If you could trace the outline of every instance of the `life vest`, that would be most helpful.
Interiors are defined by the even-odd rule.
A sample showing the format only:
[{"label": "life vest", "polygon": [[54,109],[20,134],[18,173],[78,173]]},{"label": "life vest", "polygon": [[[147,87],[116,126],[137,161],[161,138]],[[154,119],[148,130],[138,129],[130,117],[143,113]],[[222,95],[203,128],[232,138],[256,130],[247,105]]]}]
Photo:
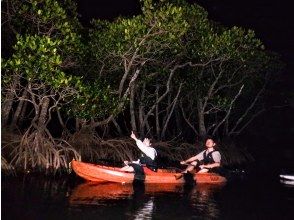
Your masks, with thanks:
[{"label": "life vest", "polygon": [[145,166],[151,170],[156,172],[158,168],[157,159],[157,153],[155,150],[156,154],[155,152],[155,157],[153,161],[150,157],[143,153],[142,154],[140,158],[140,163],[143,165],[147,165]]},{"label": "life vest", "polygon": [[207,151],[204,151],[203,153],[203,157],[202,164],[206,165],[215,163],[215,162],[212,155],[214,152],[219,152],[216,150],[214,150],[206,154]]}]

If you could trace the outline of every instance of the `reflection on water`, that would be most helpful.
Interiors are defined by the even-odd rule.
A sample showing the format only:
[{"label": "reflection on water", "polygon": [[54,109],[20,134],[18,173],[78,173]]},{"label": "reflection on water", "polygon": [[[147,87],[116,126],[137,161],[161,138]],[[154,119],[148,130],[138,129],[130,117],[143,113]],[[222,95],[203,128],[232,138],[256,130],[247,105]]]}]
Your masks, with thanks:
[{"label": "reflection on water", "polygon": [[198,212],[210,219],[214,219],[218,217],[219,217],[219,209],[218,205],[214,199],[213,197],[213,193],[221,188],[221,186],[215,186],[209,187],[198,185],[200,186],[195,187],[192,194],[191,193],[191,198],[190,200],[193,208],[198,209]]},{"label": "reflection on water", "polygon": [[287,185],[285,186],[294,187],[294,181],[292,180],[283,180],[281,179],[280,181],[281,183]]},{"label": "reflection on water", "polygon": [[78,185],[74,188],[71,194],[69,199],[69,203],[73,206],[78,205],[98,205],[103,201],[109,199],[114,200],[126,198],[130,198],[138,200],[143,198],[146,196],[150,195],[170,192],[175,193],[181,191],[183,187],[181,185],[169,184],[151,184],[145,185],[141,183],[131,184],[109,183],[103,183],[99,184],[91,182],[87,182]]},{"label": "reflection on water", "polygon": [[228,184],[224,186],[210,185],[182,186],[184,185],[146,185],[142,184],[126,185],[107,183],[100,184],[90,183],[76,183],[72,180],[47,180],[38,178],[12,179],[8,179],[2,178],[2,219],[64,219],[173,219],[269,219],[281,217],[281,213],[283,213],[283,219],[292,219],[291,207],[294,207],[294,187],[285,187],[284,184],[266,184],[254,181],[250,183],[242,183]]},{"label": "reflection on water", "polygon": [[[152,185],[148,184],[144,185],[143,184],[125,185],[114,183],[94,184],[96,183],[85,183],[76,186],[69,198],[69,202],[72,207],[80,206],[98,206],[106,203],[110,201],[114,202],[120,200],[126,199],[130,202],[128,207],[125,212],[125,216],[129,219],[152,219],[152,216],[163,217],[167,214],[174,218],[178,217],[176,212],[183,212],[180,216],[193,216],[195,217],[200,216],[206,218],[217,218],[219,215],[219,206],[213,198],[213,193],[220,190],[224,186],[218,185],[204,185],[188,186],[168,184],[158,184]],[[175,216],[169,214],[170,211],[175,212]]]},{"label": "reflection on water", "polygon": [[148,202],[145,203],[144,206],[135,213],[134,218],[135,220],[148,219],[152,219],[152,214],[154,206],[154,199],[155,198],[151,197]]}]

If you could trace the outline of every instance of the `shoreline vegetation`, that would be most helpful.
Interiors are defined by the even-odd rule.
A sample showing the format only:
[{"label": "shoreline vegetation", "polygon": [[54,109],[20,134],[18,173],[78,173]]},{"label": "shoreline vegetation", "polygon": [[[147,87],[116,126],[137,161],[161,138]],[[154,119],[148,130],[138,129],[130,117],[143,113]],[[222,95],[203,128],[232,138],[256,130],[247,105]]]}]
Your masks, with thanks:
[{"label": "shoreline vegetation", "polygon": [[94,162],[101,160],[117,163],[135,158],[139,152],[128,137],[131,131],[135,131],[139,138],[149,137],[160,152],[164,165],[175,163],[200,151],[201,141],[208,135],[219,141],[224,164],[229,166],[253,161],[253,157],[234,141],[241,135],[256,118],[270,108],[266,101],[270,97],[272,87],[283,65],[278,55],[266,49],[261,40],[257,38],[253,30],[236,27],[226,27],[208,19],[208,13],[201,6],[184,0],[140,1],[142,12],[131,17],[119,17],[109,20],[93,19],[87,27],[80,23],[76,2],[72,0],[3,0],[2,7],[3,57],[1,61],[2,78],[1,83],[1,120],[2,124],[1,169],[8,173],[26,172],[30,170],[55,173],[62,169],[69,169],[69,162],[73,159]]},{"label": "shoreline vegetation", "polygon": [[[2,173],[6,175],[26,174],[31,172],[49,175],[60,173],[64,173],[70,170],[69,164],[72,159],[79,160],[86,162],[104,164],[118,166],[122,166],[124,160],[132,160],[138,157],[140,152],[130,138],[103,139],[91,134],[74,134],[66,140],[61,141],[58,139],[54,142],[49,142],[45,140],[37,146],[32,144],[27,143],[23,144],[23,140],[24,136],[10,132],[5,132],[2,135],[2,144],[1,167]],[[173,167],[180,168],[179,162],[185,158],[190,157],[203,150],[200,144],[178,143],[174,141],[156,142],[153,145],[157,150],[159,154],[159,165],[163,167]],[[228,167],[232,166],[237,167],[254,161],[253,157],[245,150],[241,150],[230,144],[219,148],[223,157],[223,165]],[[34,148],[29,146],[35,146]]]}]

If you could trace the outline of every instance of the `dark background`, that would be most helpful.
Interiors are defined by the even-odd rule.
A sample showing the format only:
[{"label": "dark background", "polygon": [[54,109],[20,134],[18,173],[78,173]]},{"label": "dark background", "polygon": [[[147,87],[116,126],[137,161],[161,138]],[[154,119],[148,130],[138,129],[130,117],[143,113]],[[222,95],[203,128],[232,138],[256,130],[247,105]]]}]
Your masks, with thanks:
[{"label": "dark background", "polygon": [[[243,134],[238,138],[237,143],[246,147],[254,156],[259,168],[264,169],[282,169],[291,167],[294,168],[294,145],[293,143],[294,131],[293,125],[294,121],[294,98],[293,94],[294,80],[294,21],[294,13],[291,4],[291,0],[281,0],[277,1],[261,0],[190,0],[189,2],[194,2],[205,8],[208,12],[209,18],[221,24],[229,27],[236,26],[252,29],[265,45],[266,49],[280,54],[281,58],[285,65],[283,70],[277,74],[268,92],[266,101],[268,109],[265,113],[253,121]],[[139,0],[77,0],[80,20],[84,25],[88,26],[91,19],[95,18],[112,20],[119,16],[132,16],[140,13],[140,7]]]}]

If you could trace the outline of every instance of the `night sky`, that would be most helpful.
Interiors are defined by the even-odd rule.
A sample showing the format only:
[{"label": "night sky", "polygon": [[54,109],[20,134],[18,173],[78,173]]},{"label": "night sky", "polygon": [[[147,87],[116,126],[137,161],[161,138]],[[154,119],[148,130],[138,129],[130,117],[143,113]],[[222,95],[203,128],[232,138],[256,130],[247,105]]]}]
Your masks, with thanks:
[{"label": "night sky", "polygon": [[[294,81],[294,76],[293,72],[294,68],[294,42],[293,38],[294,34],[294,16],[293,9],[291,6],[291,0],[280,0],[278,1],[270,0],[189,0],[189,2],[194,2],[204,7],[208,12],[209,18],[226,26],[238,26],[253,29],[265,45],[267,49],[279,53],[282,57],[282,59],[287,65],[284,72],[281,76],[281,79],[286,87],[290,89],[293,87]],[[139,0],[98,0],[77,0],[78,6],[78,11],[80,15],[80,20],[84,25],[88,25],[90,20],[94,18],[106,19],[111,20],[119,16],[132,16],[140,13],[140,7]]]},{"label": "night sky", "polygon": [[[208,12],[211,19],[227,26],[239,26],[255,30],[258,37],[260,37],[267,47],[267,48],[275,51],[281,54],[286,62],[290,64],[292,63],[290,61],[294,59],[294,42],[293,38],[294,30],[294,16],[293,9],[291,6],[291,0],[281,0],[277,1],[271,0],[190,0],[187,2],[194,2],[204,7]],[[119,16],[131,16],[140,13],[140,7],[139,0],[98,0],[77,0],[78,6],[78,11],[80,15],[80,20],[86,25],[92,18],[109,19],[113,19]]]},{"label": "night sky", "polygon": [[[288,107],[282,108],[272,108],[253,122],[248,128],[243,139],[247,139],[249,145],[254,145],[253,150],[255,154],[263,155],[265,151],[267,156],[274,158],[277,153],[281,155],[292,155],[290,161],[294,160],[294,148],[293,143],[294,130],[293,126],[294,122],[294,99],[293,95],[294,81],[294,13],[291,4],[291,0],[281,0],[277,1],[271,0],[190,0],[189,2],[196,2],[208,11],[209,18],[221,24],[229,27],[236,26],[252,29],[265,45],[266,49],[273,51],[281,55],[281,59],[286,65],[283,71],[276,77],[274,85],[271,89],[271,94],[267,104],[274,106],[288,105]],[[92,18],[96,18],[112,20],[120,15],[123,16],[132,16],[140,13],[140,7],[139,0],[78,0],[78,11],[80,15],[80,20],[86,26]],[[292,99],[288,94],[292,92]]]}]

